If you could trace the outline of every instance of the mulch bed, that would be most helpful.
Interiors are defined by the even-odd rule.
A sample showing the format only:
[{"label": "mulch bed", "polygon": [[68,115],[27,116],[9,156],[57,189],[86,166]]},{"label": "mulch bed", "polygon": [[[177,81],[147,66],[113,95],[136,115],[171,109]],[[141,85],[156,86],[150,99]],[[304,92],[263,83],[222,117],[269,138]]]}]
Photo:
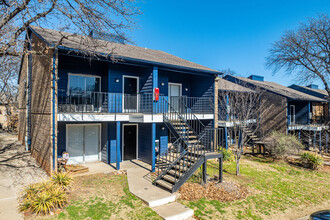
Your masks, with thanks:
[{"label": "mulch bed", "polygon": [[205,185],[197,184],[199,183],[194,183],[186,182],[180,189],[179,191],[181,195],[180,198],[184,200],[193,201],[198,200],[202,198],[205,198],[213,200],[217,200],[222,202],[226,202],[236,200],[242,199],[246,198],[248,194],[248,190],[244,187],[232,182],[228,182],[218,183],[211,182]]}]

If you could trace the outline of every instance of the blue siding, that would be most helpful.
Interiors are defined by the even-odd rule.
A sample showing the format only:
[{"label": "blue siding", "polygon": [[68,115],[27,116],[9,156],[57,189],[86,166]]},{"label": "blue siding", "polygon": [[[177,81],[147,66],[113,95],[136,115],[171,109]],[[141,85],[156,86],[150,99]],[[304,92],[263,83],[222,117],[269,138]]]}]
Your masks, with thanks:
[{"label": "blue siding", "polygon": [[59,56],[58,81],[58,89],[61,90],[67,90],[68,84],[68,75],[69,73],[80,74],[85,74],[90,75],[101,76],[101,91],[107,91],[108,85],[107,63],[106,62],[96,61],[92,61],[88,59],[78,58],[70,56],[61,55]]},{"label": "blue siding", "polygon": [[139,159],[150,164],[152,163],[152,146],[151,139],[152,129],[152,125],[150,124],[139,124],[139,138],[138,143],[139,141],[139,147],[138,151],[139,155]]},{"label": "blue siding", "polygon": [[[167,127],[163,124],[162,123],[158,123],[156,126],[156,140],[159,140],[160,150],[159,148],[159,153],[162,154],[166,152],[168,147],[168,131]],[[161,129],[164,128],[164,130]]]},{"label": "blue siding", "polygon": [[[212,97],[213,95],[214,81],[214,77],[212,76],[207,76],[193,75],[181,73],[167,71],[163,70],[159,70],[158,73],[158,86],[160,89],[160,93],[165,95],[166,98],[168,94],[168,83],[178,83],[182,84],[182,94],[183,96],[194,97],[204,97],[208,96]],[[188,91],[185,90],[188,89]],[[161,84],[163,83],[164,85]]]},{"label": "blue siding", "polygon": [[[308,103],[310,102],[289,102],[289,110],[290,110],[290,106],[293,105],[295,106],[295,123],[298,124],[308,124],[308,119],[309,115],[308,110]],[[288,113],[290,116],[291,118],[290,111]]]},{"label": "blue siding", "polygon": [[102,122],[101,125],[101,142],[101,161],[107,163],[108,163],[108,134],[107,136],[108,131],[108,127],[106,122]]},{"label": "blue siding", "polygon": [[110,146],[108,150],[109,155],[110,163],[115,163],[116,161],[116,146],[117,142],[116,137],[116,123],[114,122],[109,122],[108,125],[108,146]]}]

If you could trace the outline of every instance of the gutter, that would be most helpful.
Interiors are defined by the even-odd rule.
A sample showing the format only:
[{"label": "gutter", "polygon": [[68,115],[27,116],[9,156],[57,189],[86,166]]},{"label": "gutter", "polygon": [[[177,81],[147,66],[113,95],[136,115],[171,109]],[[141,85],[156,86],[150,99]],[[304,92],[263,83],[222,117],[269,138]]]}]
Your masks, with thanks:
[{"label": "gutter", "polygon": [[56,128],[55,124],[56,120],[55,113],[56,113],[55,109],[56,105],[56,95],[55,91],[56,87],[55,88],[56,82],[56,55],[58,51],[59,50],[55,49],[53,55],[53,75],[52,84],[53,82],[52,89],[52,137],[53,161],[53,171],[55,171],[55,161],[56,153],[58,152],[55,152],[56,148],[55,147],[55,140],[56,134],[55,136]]}]

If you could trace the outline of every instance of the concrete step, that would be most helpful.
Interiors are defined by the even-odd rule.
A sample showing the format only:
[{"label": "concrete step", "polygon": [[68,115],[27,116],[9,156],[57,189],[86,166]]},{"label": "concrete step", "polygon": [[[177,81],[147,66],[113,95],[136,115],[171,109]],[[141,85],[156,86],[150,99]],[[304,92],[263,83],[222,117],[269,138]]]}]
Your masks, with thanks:
[{"label": "concrete step", "polygon": [[172,202],[174,203],[168,203],[168,204],[152,208],[154,211],[164,219],[167,220],[181,220],[190,218],[194,215],[194,211],[191,209],[177,202]]},{"label": "concrete step", "polygon": [[171,191],[172,191],[172,189],[173,185],[170,183],[164,180],[157,180],[156,183],[157,184]]}]

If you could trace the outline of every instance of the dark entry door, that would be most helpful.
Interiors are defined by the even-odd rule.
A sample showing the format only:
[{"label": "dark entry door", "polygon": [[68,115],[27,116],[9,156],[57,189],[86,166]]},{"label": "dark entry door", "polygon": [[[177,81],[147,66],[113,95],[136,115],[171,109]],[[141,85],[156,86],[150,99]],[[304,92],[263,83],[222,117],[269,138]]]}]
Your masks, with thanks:
[{"label": "dark entry door", "polygon": [[124,130],[123,157],[124,159],[122,160],[130,160],[137,159],[137,125],[124,125]]},{"label": "dark entry door", "polygon": [[128,77],[124,77],[124,112],[137,112],[137,100],[138,82],[138,78]]}]

